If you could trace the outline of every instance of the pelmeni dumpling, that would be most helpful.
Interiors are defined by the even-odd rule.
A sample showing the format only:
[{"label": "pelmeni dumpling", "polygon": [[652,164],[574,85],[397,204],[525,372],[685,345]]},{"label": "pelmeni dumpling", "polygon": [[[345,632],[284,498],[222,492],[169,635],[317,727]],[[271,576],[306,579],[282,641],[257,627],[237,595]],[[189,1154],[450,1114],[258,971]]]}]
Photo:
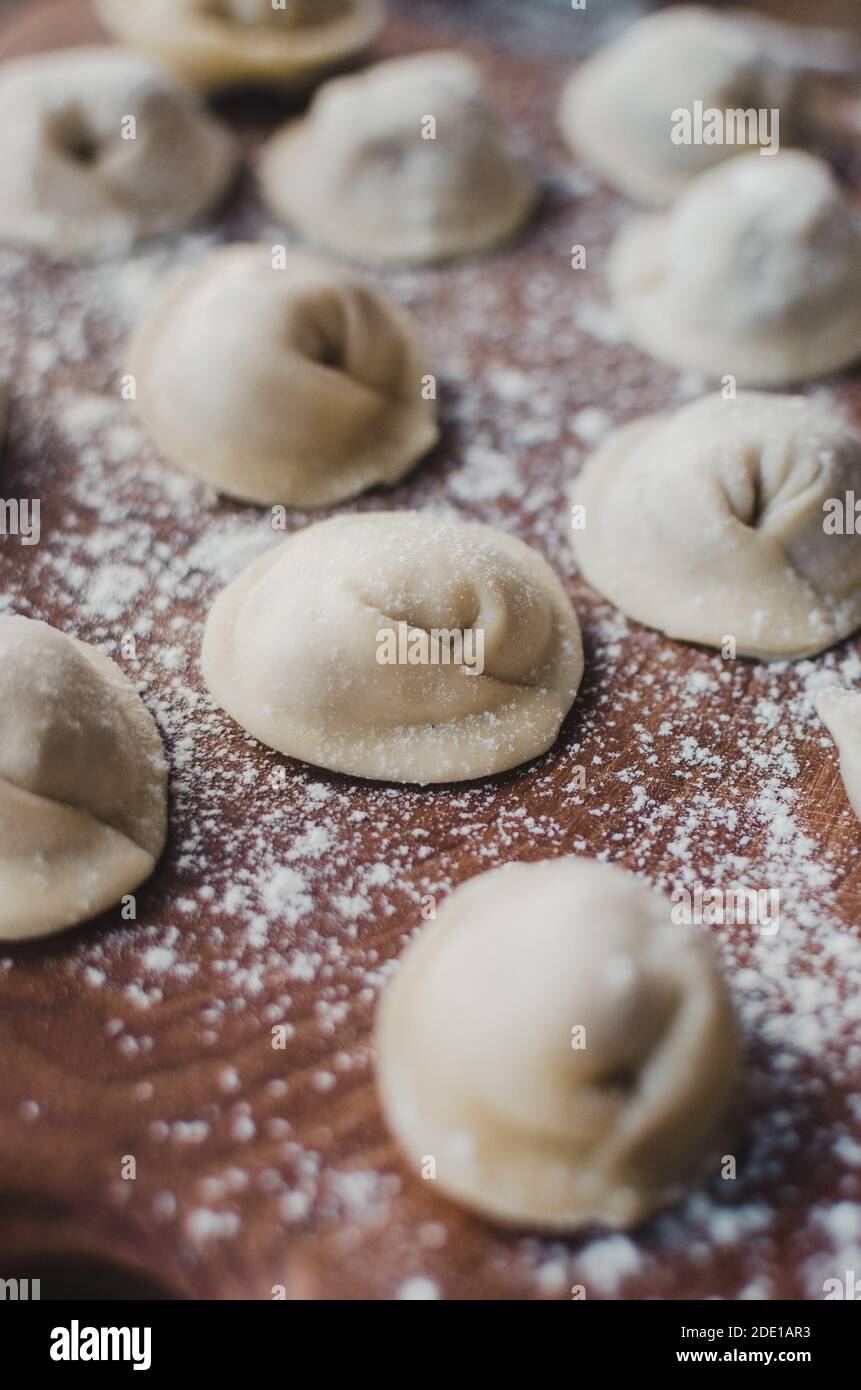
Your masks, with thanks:
[{"label": "pelmeni dumpling", "polygon": [[141,55],[107,47],[74,49],[11,61],[0,66],[0,240],[38,248],[63,258],[121,254],[147,238],[178,232],[209,211],[223,196],[234,171],[237,153],[232,137],[204,110],[192,93]]},{"label": "pelmeni dumpling", "polygon": [[[663,206],[673,201],[691,179],[714,164],[754,144],[788,139],[794,86],[798,83],[797,69],[769,29],[695,5],[683,5],[645,16],[577,68],[563,91],[560,113],[561,131],[576,154],[605,181],[636,201]],[[681,109],[693,113],[697,102],[703,110],[768,112],[768,129],[743,134],[744,143],[675,143],[673,114]],[[777,128],[773,128],[770,112],[779,110]]]},{"label": "pelmeni dumpling", "polygon": [[502,144],[499,118],[487,108],[480,74],[469,59],[456,52],[431,52],[383,62],[357,75],[333,79],[317,93],[307,117],[277,132],[263,153],[262,184],[271,207],[310,240],[356,260],[376,263],[417,263],[437,261],[484,251],[512,237],[524,223],[536,202],[536,185]]},{"label": "pelmeni dumpling", "polygon": [[672,924],[670,904],[621,869],[583,858],[510,865],[474,878],[455,890],[432,925],[409,947],[383,998],[377,1029],[378,1081],[384,1112],[395,1137],[418,1174],[434,1160],[435,1187],[462,1204],[501,1222],[565,1232],[595,1223],[626,1228],[669,1199],[706,1141],[720,1130],[738,1075],[739,1041],[734,1014],[704,934]]},{"label": "pelmeni dumpling", "polygon": [[283,261],[267,246],[244,244],[217,249],[171,284],[139,329],[130,353],[139,409],[146,426],[168,459],[225,493],[250,501],[306,507],[334,504],[377,483],[394,483],[438,441],[435,401],[428,398],[426,355],[412,318],[381,291],[335,265],[290,251]]},{"label": "pelmeni dumpling", "polygon": [[861,354],[861,222],[844,198],[828,165],[812,156],[794,150],[767,157],[749,153],[712,169],[693,182],[668,214],[636,217],[621,230],[607,264],[611,291],[630,338],[641,349],[679,369],[717,378],[731,374],[740,384],[776,386],[817,377],[850,364]]},{"label": "pelmeni dumpling", "polygon": [[250,566],[216,601],[207,620],[202,657],[204,677],[216,701],[250,733],[277,751],[316,765],[362,777],[412,783],[435,783],[485,777],[534,758],[552,745],[577,692],[584,667],[579,622],[564,589],[544,559],[527,545],[490,527],[407,512],[342,516],[304,528]]},{"label": "pelmeni dumpling", "polygon": [[847,795],[856,816],[861,820],[861,693],[835,686],[822,690],[816,701],[817,712],[833,737],[840,756],[840,769]]},{"label": "pelmeni dumpling", "polygon": [[861,489],[861,440],[828,408],[809,399],[750,392],[731,400],[711,395],[671,413],[646,417],[614,433],[591,457],[569,491],[572,502],[585,508],[585,527],[576,522],[571,534],[577,560],[586,579],[626,614],[673,637],[723,649],[732,637],[735,654],[771,659],[794,659],[821,652],[861,626],[861,538],[853,534],[832,534],[825,529],[824,503]]},{"label": "pelmeni dumpling", "polygon": [[0,616],[0,940],[35,938],[77,924],[109,908],[150,876],[162,851],[166,835],[168,765],[157,727],[125,674],[101,652],[38,621]]},{"label": "pelmeni dumpling", "polygon": [[383,27],[386,13],[382,0],[94,0],[100,20],[116,37],[146,51],[205,90],[251,84],[304,87],[370,46]]}]

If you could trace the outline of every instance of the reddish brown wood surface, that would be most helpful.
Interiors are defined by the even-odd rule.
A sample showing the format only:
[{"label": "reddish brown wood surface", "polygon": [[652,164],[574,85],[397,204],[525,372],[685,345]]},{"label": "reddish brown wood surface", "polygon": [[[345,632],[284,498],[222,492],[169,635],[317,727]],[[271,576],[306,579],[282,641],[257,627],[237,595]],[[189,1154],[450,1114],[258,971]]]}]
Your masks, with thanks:
[{"label": "reddish brown wood surface", "polygon": [[[496,101],[547,185],[539,218],[516,247],[472,265],[380,278],[418,314],[440,368],[444,443],[401,487],[363,499],[359,507],[442,506],[508,527],[540,548],[564,576],[582,619],[589,663],[583,690],[554,751],[533,765],[477,785],[420,790],[368,785],[293,764],[252,743],[209,703],[196,666],[202,622],[221,581],[199,553],[261,531],[262,517],[179,480],[137,433],[120,448],[98,432],[60,428],[77,399],[115,398],[126,327],[117,322],[98,273],[18,255],[1,260],[0,311],[11,346],[11,406],[2,495],[42,497],[44,538],[38,547],[0,546],[0,590],[7,606],[105,645],[136,679],[162,727],[174,766],[170,839],[161,867],[138,897],[138,922],[123,924],[117,911],[58,938],[0,953],[0,1277],[42,1275],[45,1293],[156,1290],[182,1297],[267,1298],[282,1284],[290,1298],[393,1298],[427,1279],[441,1298],[567,1298],[576,1282],[592,1297],[818,1297],[826,1275],[843,1276],[861,1196],[859,1084],[859,827],[848,810],[831,746],[812,716],[806,693],[820,670],[857,680],[858,640],[799,671],[730,662],[625,624],[575,575],[567,550],[564,486],[586,453],[586,408],[619,422],[681,398],[677,377],[616,340],[601,317],[604,251],[627,206],[592,184],[574,182],[553,121],[560,82],[595,35],[591,20],[559,10],[539,24],[521,3],[394,4],[382,54],[452,44],[469,50],[488,71]],[[746,1097],[741,1139],[736,1183],[705,1174],[698,1195],[619,1243],[594,1232],[560,1243],[497,1230],[448,1204],[404,1169],[382,1123],[373,1085],[371,1034],[378,985],[420,918],[420,902],[497,863],[574,852],[608,856],[667,889],[680,881],[726,882],[730,854],[744,857],[746,881],[781,888],[787,919],[771,955],[744,930],[716,934],[746,1020]],[[93,37],[85,3],[25,5],[0,44],[3,56]],[[213,226],[220,237],[284,236],[263,213],[249,172]],[[274,100],[236,97],[220,104],[249,153],[285,113]],[[85,345],[28,376],[35,341],[62,344],[66,315],[85,322]],[[117,615],[93,587],[106,563],[141,574]],[[856,375],[815,388],[861,423],[861,389]],[[308,901],[279,903],[272,872],[295,868]],[[137,663],[125,663],[117,644],[137,621]],[[786,838],[774,792],[786,791],[794,829]],[[587,271],[568,269],[572,243],[588,247]],[[272,1049],[273,1024],[290,1027],[286,1050]],[[123,1179],[123,1156],[135,1158],[136,1177]],[[587,788],[572,786],[582,764]]]}]

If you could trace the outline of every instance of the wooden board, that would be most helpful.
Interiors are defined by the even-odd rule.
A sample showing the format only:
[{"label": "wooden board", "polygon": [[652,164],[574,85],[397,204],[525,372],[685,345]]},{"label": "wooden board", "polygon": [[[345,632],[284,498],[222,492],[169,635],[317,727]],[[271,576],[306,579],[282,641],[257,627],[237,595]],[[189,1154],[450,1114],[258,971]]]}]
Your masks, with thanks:
[{"label": "wooden board", "polygon": [[[136,681],[162,729],[173,765],[170,842],[155,877],[137,896],[137,921],[123,923],[117,910],[60,937],[0,953],[0,1277],[43,1277],[43,1294],[149,1292],[196,1298],[328,1298],[565,1299],[578,1283],[589,1297],[822,1297],[823,1280],[861,1267],[861,966],[859,832],[811,699],[820,684],[861,678],[858,639],[811,663],[771,668],[670,642],[625,621],[573,574],[563,487],[607,427],[697,394],[702,384],[679,378],[622,343],[606,302],[603,265],[608,240],[631,210],[572,167],[554,127],[559,85],[607,17],[490,0],[463,6],[423,0],[394,5],[382,55],[453,44],[473,54],[487,72],[500,113],[540,173],[546,190],[539,217],[515,248],[465,266],[378,277],[423,323],[441,377],[443,444],[402,486],[361,499],[356,509],[429,507],[498,524],[537,546],[564,577],[584,624],[588,675],[555,750],[532,765],[478,784],[420,790],[359,783],[287,761],[253,743],[209,702],[197,668],[202,622],[219,587],[273,539],[260,510],[221,501],[161,463],[118,393],[126,334],[175,260],[191,260],[217,239],[293,240],[262,211],[251,170],[258,141],[288,113],[275,99],[232,97],[219,107],[241,136],[250,165],[224,211],[197,235],[126,262],[75,268],[0,249],[0,366],[10,377],[9,435],[2,468],[3,496],[42,499],[42,543],[0,545],[0,611],[20,611],[104,646]],[[746,1024],[745,1101],[739,1136],[720,1135],[721,1149],[738,1155],[738,1178],[723,1182],[712,1163],[687,1200],[626,1238],[595,1231],[565,1242],[500,1231],[450,1205],[405,1169],[386,1133],[374,1093],[371,1030],[379,987],[421,916],[421,902],[496,864],[573,852],[617,861],[669,892],[677,884],[781,889],[780,933],[713,928]],[[14,16],[0,45],[3,56],[94,37],[85,3],[66,0]],[[856,374],[811,389],[861,424],[861,388]],[[587,270],[569,269],[573,244],[587,247]],[[273,1049],[272,1028],[287,1024],[286,1048]]]}]

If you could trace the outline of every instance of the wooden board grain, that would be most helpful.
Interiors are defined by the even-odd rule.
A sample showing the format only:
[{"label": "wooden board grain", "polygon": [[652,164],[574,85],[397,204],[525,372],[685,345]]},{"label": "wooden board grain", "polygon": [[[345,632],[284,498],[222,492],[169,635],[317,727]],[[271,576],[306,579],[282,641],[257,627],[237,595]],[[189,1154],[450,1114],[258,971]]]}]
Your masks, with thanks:
[{"label": "wooden board grain", "polygon": [[[567,1298],[576,1284],[590,1297],[821,1297],[824,1278],[842,1275],[861,1242],[859,833],[811,700],[819,683],[861,677],[859,640],[797,669],[728,661],[627,624],[573,573],[564,488],[604,427],[692,396],[700,389],[621,343],[605,303],[603,264],[609,238],[631,209],[572,168],[553,122],[560,83],[605,20],[492,0],[465,6],[425,0],[393,6],[381,55],[451,44],[471,52],[487,71],[498,107],[545,183],[541,214],[515,248],[466,266],[377,277],[420,318],[439,368],[443,445],[398,488],[364,497],[355,508],[430,507],[503,525],[537,546],[563,575],[583,621],[588,663],[584,688],[553,752],[528,767],[478,784],[420,790],[372,786],[291,763],[258,746],[210,705],[197,666],[206,609],[227,577],[271,539],[260,511],[219,500],[162,464],[118,395],[126,334],[175,258],[190,260],[215,239],[293,240],[263,213],[250,169],[260,140],[287,112],[275,99],[234,96],[219,105],[242,139],[250,166],[224,210],[200,236],[121,265],[76,268],[0,250],[0,361],[10,378],[9,438],[3,463],[3,496],[42,498],[42,543],[27,550],[7,538],[0,548],[1,604],[102,644],[138,683],[164,734],[173,765],[169,847],[130,924],[116,910],[62,937],[0,953],[0,1276],[43,1277],[43,1294],[155,1292],[190,1298],[312,1298]],[[422,901],[497,863],[571,853],[602,855],[668,889],[682,882],[781,888],[782,930],[772,941],[749,929],[713,929],[746,1023],[745,1093],[740,1129],[719,1137],[740,1162],[736,1181],[722,1181],[713,1163],[687,1199],[628,1238],[593,1232],[566,1242],[503,1232],[452,1207],[403,1167],[382,1123],[374,1090],[371,1033],[378,988],[421,916]],[[0,42],[2,56],[96,37],[86,4],[65,0],[14,17]],[[861,384],[853,373],[810,389],[861,425]],[[573,243],[587,247],[587,270],[568,268]],[[286,1047],[273,1048],[273,1028],[285,1026]]]}]

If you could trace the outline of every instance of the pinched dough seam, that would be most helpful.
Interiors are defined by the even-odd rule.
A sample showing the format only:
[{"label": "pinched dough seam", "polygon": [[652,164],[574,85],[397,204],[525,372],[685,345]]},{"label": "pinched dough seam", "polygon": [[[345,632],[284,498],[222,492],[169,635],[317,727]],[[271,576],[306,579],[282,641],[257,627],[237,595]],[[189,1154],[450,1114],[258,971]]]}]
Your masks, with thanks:
[{"label": "pinched dough seam", "polygon": [[[537,679],[533,684],[528,681],[496,676],[488,670],[483,670],[480,677],[468,677],[473,680],[483,678],[493,682],[495,686],[508,686],[515,692],[510,699],[516,699],[516,693],[522,691],[536,691],[550,695],[558,695],[561,701],[565,696],[552,686]],[[467,714],[453,717],[445,721],[424,721],[420,724],[413,722],[394,727],[405,728],[438,727],[442,724],[455,723],[470,717],[484,718],[496,710],[471,711]],[[369,610],[375,612],[383,623],[397,623],[404,620],[395,619],[354,592],[355,597]],[[562,647],[563,639],[558,620],[553,626],[553,643],[558,647]],[[419,624],[407,622],[408,628],[412,631],[422,632],[430,638],[431,629],[426,628]],[[463,633],[476,630],[473,622],[466,628],[447,628],[447,632],[459,630]],[[453,663],[437,665],[436,669],[458,670],[462,669]],[[547,666],[550,658],[545,658],[541,665],[543,669]],[[497,708],[505,708],[504,704]]]},{"label": "pinched dough seam", "polygon": [[158,858],[156,854],[125,831],[94,814],[85,807],[71,802],[32,791],[28,788],[21,786],[5,776],[0,776],[0,790],[6,787],[48,806],[59,807],[86,818],[93,825],[117,835],[156,863]]}]

